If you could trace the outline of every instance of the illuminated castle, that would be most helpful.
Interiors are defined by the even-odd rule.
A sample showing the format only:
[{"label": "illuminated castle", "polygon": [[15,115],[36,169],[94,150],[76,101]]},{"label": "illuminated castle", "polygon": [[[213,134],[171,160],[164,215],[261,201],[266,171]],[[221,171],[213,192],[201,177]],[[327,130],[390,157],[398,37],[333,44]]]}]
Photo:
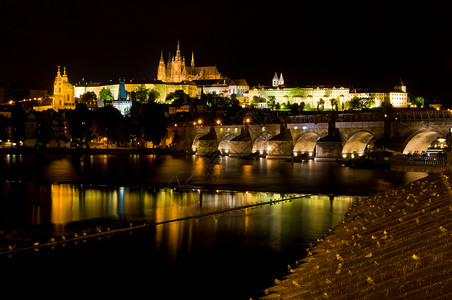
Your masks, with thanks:
[{"label": "illuminated castle", "polygon": [[179,41],[177,45],[176,55],[168,58],[168,62],[165,64],[163,57],[163,51],[161,54],[157,74],[157,80],[161,80],[163,82],[175,82],[190,81],[212,79],[222,79],[223,77],[215,66],[195,67],[194,56],[193,51],[190,66],[186,65],[185,58],[181,54]]}]

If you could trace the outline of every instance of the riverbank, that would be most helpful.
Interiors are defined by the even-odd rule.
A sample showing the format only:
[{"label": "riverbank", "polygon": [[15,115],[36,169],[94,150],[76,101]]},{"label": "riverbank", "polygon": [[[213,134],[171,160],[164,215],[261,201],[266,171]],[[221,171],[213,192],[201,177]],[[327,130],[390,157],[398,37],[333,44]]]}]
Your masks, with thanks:
[{"label": "riverbank", "polygon": [[418,299],[437,298],[441,299],[452,298],[452,172],[449,170],[442,173],[438,173],[404,186],[392,189],[365,199],[356,204],[344,218],[341,224],[332,229],[331,233],[311,249],[307,249],[307,257],[299,262],[297,266],[289,267],[289,275],[282,279],[275,279],[275,284],[267,289],[262,299],[397,299],[405,298]]}]

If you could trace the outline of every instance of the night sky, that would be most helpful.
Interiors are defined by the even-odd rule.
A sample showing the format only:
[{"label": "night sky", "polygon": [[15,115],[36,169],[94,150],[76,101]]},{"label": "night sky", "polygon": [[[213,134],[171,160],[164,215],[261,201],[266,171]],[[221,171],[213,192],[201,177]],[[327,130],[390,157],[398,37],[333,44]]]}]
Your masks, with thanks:
[{"label": "night sky", "polygon": [[452,26],[446,1],[282,1],[144,1],[132,0],[33,1],[3,0],[1,4],[0,29],[0,81],[31,87],[51,88],[58,64],[66,67],[70,82],[117,80],[120,76],[129,79],[155,79],[161,50],[166,61],[169,52],[175,54],[177,41],[180,40],[182,53],[189,64],[193,49],[197,66],[216,65],[221,73],[230,78],[245,78],[250,85],[269,85],[275,72],[282,73],[288,86],[326,85],[390,89],[401,78],[411,95],[452,102]]}]

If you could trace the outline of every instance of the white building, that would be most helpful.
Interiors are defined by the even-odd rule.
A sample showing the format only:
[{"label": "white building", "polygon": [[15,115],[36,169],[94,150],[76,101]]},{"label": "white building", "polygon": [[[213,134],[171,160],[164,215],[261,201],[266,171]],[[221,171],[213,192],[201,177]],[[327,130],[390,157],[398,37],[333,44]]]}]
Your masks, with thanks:
[{"label": "white building", "polygon": [[[329,87],[325,86],[303,87],[289,87],[283,86],[284,82],[281,74],[279,79],[276,73],[273,78],[271,87],[265,86],[252,87],[245,95],[245,102],[250,104],[255,96],[263,98],[268,102],[274,102],[276,104],[291,104],[304,102],[306,108],[316,109],[323,100],[323,109],[335,109],[336,104],[341,108],[344,103],[355,98],[373,98],[375,101],[375,107],[379,107],[385,101],[392,104],[395,107],[407,107],[407,99],[406,86],[400,81],[390,92],[384,92],[376,90],[351,90],[346,87]],[[257,106],[261,107],[263,103],[258,103]]]}]

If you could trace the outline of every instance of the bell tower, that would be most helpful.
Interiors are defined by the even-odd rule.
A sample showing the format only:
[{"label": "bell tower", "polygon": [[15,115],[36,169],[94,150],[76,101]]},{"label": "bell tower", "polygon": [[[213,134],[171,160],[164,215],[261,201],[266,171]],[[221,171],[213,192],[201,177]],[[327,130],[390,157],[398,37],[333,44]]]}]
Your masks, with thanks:
[{"label": "bell tower", "polygon": [[280,77],[278,81],[278,85],[284,85],[284,79],[282,74],[281,72]]},{"label": "bell tower", "polygon": [[272,85],[273,87],[277,87],[278,85],[278,77],[276,71],[272,80]]},{"label": "bell tower", "polygon": [[75,109],[75,100],[74,95],[75,97],[74,89],[73,85],[69,83],[65,67],[64,70],[63,75],[61,75],[60,66],[58,66],[58,70],[55,79],[54,83],[53,106],[54,110],[65,109]]}]

